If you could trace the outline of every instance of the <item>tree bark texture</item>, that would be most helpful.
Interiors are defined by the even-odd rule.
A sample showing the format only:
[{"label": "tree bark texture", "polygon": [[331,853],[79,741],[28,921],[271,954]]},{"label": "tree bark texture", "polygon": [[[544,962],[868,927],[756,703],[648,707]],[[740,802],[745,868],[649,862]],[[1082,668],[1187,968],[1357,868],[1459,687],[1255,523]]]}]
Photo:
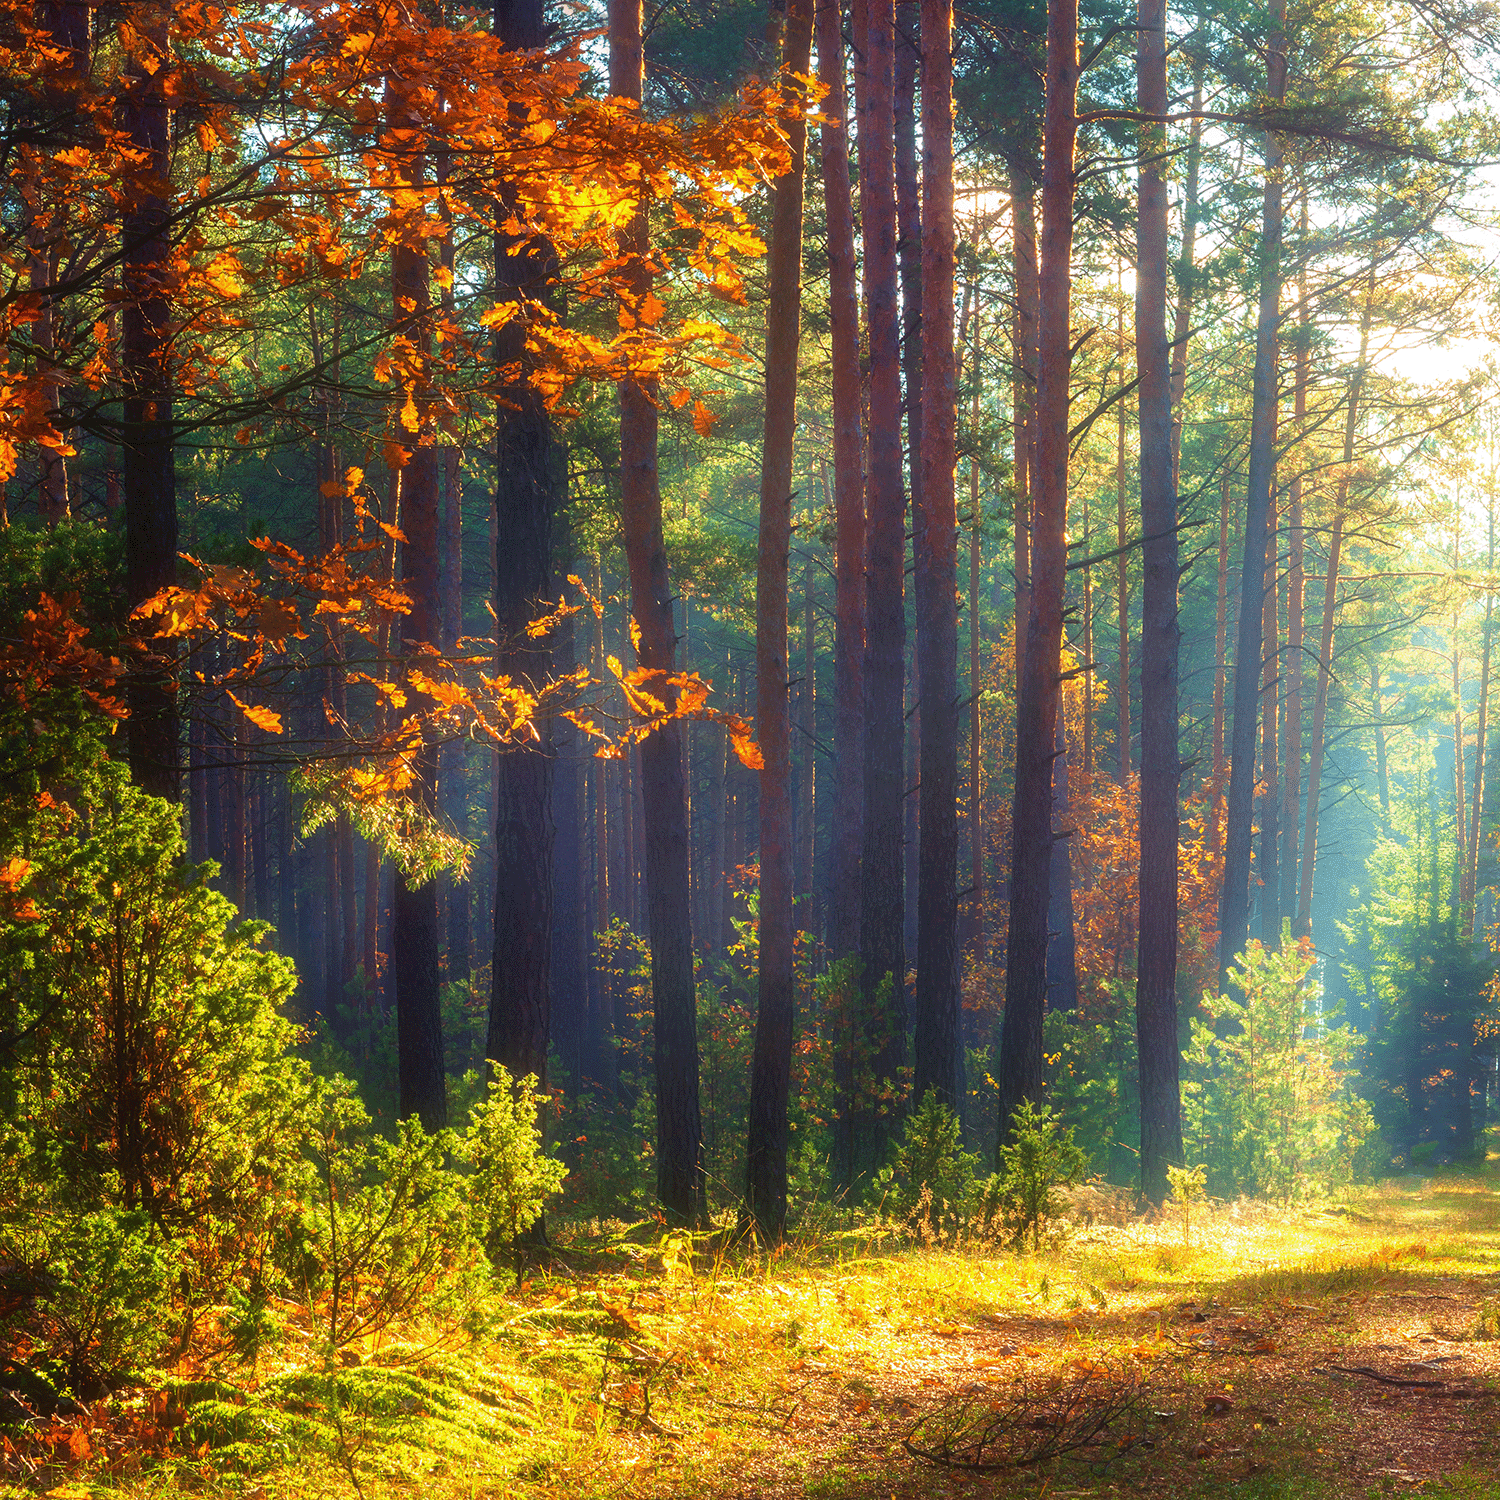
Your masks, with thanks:
[{"label": "tree bark texture", "polygon": [[[1266,136],[1256,340],[1241,583],[1230,735],[1230,776],[1226,815],[1225,863],[1220,902],[1219,989],[1224,989],[1228,972],[1246,945],[1249,919],[1249,887],[1257,721],[1260,694],[1262,613],[1265,587],[1267,522],[1275,464],[1274,443],[1277,399],[1277,347],[1282,279],[1281,252],[1283,222],[1282,144],[1274,132]],[[1276,103],[1284,99],[1287,73],[1284,0],[1272,0],[1273,29],[1267,43],[1267,97]]]},{"label": "tree bark texture", "polygon": [[[679,724],[671,721],[649,735],[639,748],[653,1009],[654,1068],[657,1117],[657,1188],[659,1202],[670,1223],[697,1223],[707,1207],[703,1172],[686,799]],[[676,636],[664,538],[658,472],[658,419],[654,382],[626,379],[620,386],[622,531],[630,578],[631,610],[639,635],[637,658],[643,668],[670,674],[676,670]],[[641,0],[609,0],[610,92],[640,105],[643,81]],[[642,201],[622,238],[622,252],[632,261],[633,293],[643,299],[651,285],[647,204]]]},{"label": "tree bark texture", "polygon": [[[876,1087],[893,1087],[905,1050],[903,849],[905,796],[904,717],[905,602],[904,597],[905,521],[902,483],[900,346],[894,140],[894,14],[891,0],[863,0],[867,15],[865,59],[868,108],[859,140],[869,378],[866,558],[867,605],[864,733],[864,843],[861,872],[861,1046],[868,1054]],[[882,1159],[889,1118],[873,1108],[863,1124],[858,1170],[871,1169]]]},{"label": "tree bark texture", "polygon": [[[760,887],[757,1004],[754,1032],[746,1152],[747,1202],[763,1241],[778,1244],[785,1236],[790,1069],[795,1027],[794,870],[788,627],[789,562],[801,298],[801,272],[806,124],[800,114],[786,126],[790,158],[788,171],[776,179],[767,276],[767,321],[756,604],[757,732],[764,764],[760,774],[759,823]],[[795,77],[808,74],[814,0],[787,0],[783,37],[783,100],[790,106],[803,98]]]},{"label": "tree bark texture", "polygon": [[[487,1061],[504,1066],[515,1080],[532,1074],[545,1089],[551,1028],[554,823],[552,813],[553,747],[545,730],[541,742],[505,750],[499,757],[496,784],[492,975],[486,1046]],[[527,624],[547,611],[552,581],[552,525],[562,501],[562,461],[544,401],[529,379],[524,318],[515,318],[497,328],[491,355],[503,389],[497,406],[495,510],[501,543],[497,549],[494,609],[499,672],[538,687],[551,675],[551,642],[527,637]],[[523,233],[498,236],[494,247],[496,288],[500,299],[519,304],[544,301],[555,278],[555,256],[545,239]],[[546,35],[541,0],[497,0],[495,30],[507,47],[520,50],[543,46]]]},{"label": "tree bark texture", "polygon": [[[1142,580],[1138,920],[1136,1018],[1139,1064],[1142,1192],[1150,1202],[1161,1203],[1167,1195],[1166,1166],[1183,1164],[1176,994],[1178,942],[1179,754],[1178,508],[1170,356],[1166,333],[1169,207],[1165,165],[1166,128],[1149,125],[1141,130],[1142,163],[1139,171],[1135,327],[1140,454]],[[1166,0],[1139,0],[1137,42],[1138,103],[1143,115],[1167,113]]]},{"label": "tree bark texture", "polygon": [[957,392],[953,322],[955,271],[951,0],[922,0],[922,303],[921,504],[915,536],[917,635],[919,661],[921,758],[917,952],[913,1097],[919,1104],[929,1089],[957,1113],[962,1103],[957,924],[958,801],[956,410]]},{"label": "tree bark texture", "polygon": [[[392,963],[396,993],[399,1114],[404,1118],[415,1115],[429,1132],[445,1126],[447,1118],[440,1005],[438,887],[434,878],[419,884],[398,873],[393,910]],[[408,649],[441,648],[439,473],[430,402],[424,390],[416,395],[420,426],[401,472],[402,586],[411,600],[410,611],[400,626]],[[425,357],[430,355],[430,288],[426,244],[401,242],[392,249],[393,318]],[[387,81],[387,125],[393,136],[388,147],[397,169],[414,188],[424,183],[426,160],[414,152],[402,158],[403,142],[418,139],[414,85],[393,74]],[[412,795],[430,815],[437,812],[437,749],[429,745],[417,755]]]},{"label": "tree bark texture", "polygon": [[[122,330],[121,347],[123,480],[127,602],[133,608],[176,581],[178,533],[172,403],[168,209],[173,114],[162,85],[172,72],[167,59],[167,11],[148,12],[141,42],[156,54],[154,69],[132,61],[125,83],[120,122],[142,162],[142,177],[133,182],[122,226]],[[134,672],[128,685],[126,734],[132,778],[147,792],[176,801],[179,794],[177,688],[174,664],[163,655]]]},{"label": "tree bark texture", "polygon": [[1018,692],[1006,997],[999,1065],[999,1138],[1008,1140],[1012,1114],[1022,1101],[1039,1099],[1042,1085],[1042,1029],[1046,998],[1047,915],[1052,841],[1052,765],[1059,708],[1066,555],[1071,273],[1078,67],[1077,0],[1055,0],[1048,9],[1037,391],[1036,410],[1036,481],[1032,491],[1031,602]]},{"label": "tree bark texture", "polygon": [[1338,584],[1351,474],[1364,378],[1367,364],[1377,275],[1373,263],[1367,279],[1358,362],[1350,382],[1345,418],[1341,466],[1336,480],[1333,517],[1328,553],[1309,756],[1305,821],[1294,937],[1312,937],[1311,909],[1316,863],[1321,779],[1326,746],[1326,725],[1332,663]]},{"label": "tree bark texture", "polygon": [[835,750],[831,855],[832,869],[828,938],[831,958],[838,959],[859,952],[860,873],[863,821],[863,713],[865,630],[865,531],[862,412],[855,236],[851,192],[841,7],[836,0],[817,0],[818,77],[828,91],[820,107],[823,118],[820,140],[830,284],[835,545]]}]

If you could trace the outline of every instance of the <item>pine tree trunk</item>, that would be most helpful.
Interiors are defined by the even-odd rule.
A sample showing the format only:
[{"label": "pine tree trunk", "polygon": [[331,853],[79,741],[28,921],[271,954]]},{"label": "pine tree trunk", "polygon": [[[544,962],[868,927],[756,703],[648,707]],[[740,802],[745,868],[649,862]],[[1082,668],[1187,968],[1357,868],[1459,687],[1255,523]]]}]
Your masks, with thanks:
[{"label": "pine tree trunk", "polygon": [[[654,1023],[658,1201],[670,1222],[692,1224],[702,1217],[705,1207],[685,792],[679,727],[674,721],[653,732],[640,747]],[[654,382],[626,379],[620,387],[622,526],[630,576],[632,611],[639,633],[638,661],[647,670],[672,673],[676,664],[676,638],[664,540],[657,463],[658,418]],[[641,0],[609,0],[610,92],[639,103],[642,90]],[[651,277],[646,203],[641,202],[623,238],[637,298],[649,294]]]},{"label": "pine tree trunk", "polygon": [[1048,7],[1043,187],[1043,235],[1040,270],[1038,387],[1035,412],[1037,481],[1032,493],[1031,602],[1018,692],[1006,992],[999,1064],[999,1138],[1008,1140],[1013,1112],[1023,1101],[1039,1099],[1042,1085],[1042,1029],[1046,998],[1047,925],[1051,853],[1052,769],[1059,704],[1066,556],[1071,280],[1077,85],[1079,69],[1076,0],[1056,0]]},{"label": "pine tree trunk", "polygon": [[913,1099],[919,1103],[930,1089],[956,1113],[962,1104],[957,926],[958,802],[956,411],[957,391],[952,315],[955,276],[951,0],[922,0],[922,223],[922,349],[920,475],[921,504],[915,540],[917,629],[921,692],[920,860],[917,895],[918,920]]},{"label": "pine tree trunk", "polygon": [[[1123,397],[1116,405],[1116,538],[1117,677],[1116,690],[1118,777],[1121,786],[1128,786],[1132,763],[1133,736],[1130,685],[1129,600],[1129,518],[1127,504],[1126,461],[1126,401]],[[1117,314],[1117,346],[1121,363],[1121,385],[1125,385],[1123,311],[1123,305]]]},{"label": "pine tree trunk", "polygon": [[[1224,773],[1224,704],[1226,675],[1229,532],[1230,495],[1230,476],[1226,471],[1221,482],[1221,502],[1219,523],[1214,684],[1213,688],[1212,769],[1216,782],[1221,781]],[[1222,800],[1223,791],[1221,786],[1216,792],[1216,800]]]},{"label": "pine tree trunk", "polygon": [[[759,961],[746,1151],[747,1202],[763,1241],[778,1244],[785,1234],[790,1070],[795,1027],[794,868],[788,625],[789,561],[801,299],[802,230],[806,129],[800,114],[785,127],[790,157],[789,170],[776,180],[768,264],[764,423],[761,473],[756,606],[757,730],[764,766],[760,773],[759,824],[760,876]],[[802,97],[793,77],[809,73],[814,0],[787,0],[783,38],[784,100],[790,106]]]},{"label": "pine tree trunk", "polygon": [[798,897],[804,904],[799,923],[801,929],[810,932],[818,931],[814,869],[816,854],[815,826],[817,781],[816,722],[817,701],[816,684],[815,576],[812,555],[809,550],[804,567],[802,640],[803,656],[801,679],[797,693],[801,753],[796,828],[796,889]]},{"label": "pine tree trunk", "polygon": [[1176,272],[1177,293],[1171,354],[1170,398],[1172,413],[1172,468],[1174,493],[1178,485],[1183,425],[1182,415],[1195,294],[1195,262],[1196,236],[1199,219],[1202,120],[1195,117],[1201,112],[1204,74],[1204,60],[1195,56],[1192,63],[1193,92],[1191,109],[1195,118],[1191,121],[1185,167],[1181,253]]},{"label": "pine tree trunk", "polygon": [[[172,115],[163,85],[175,73],[167,57],[168,11],[151,8],[134,18],[143,49],[151,49],[153,68],[132,60],[125,77],[119,123],[140,159],[142,177],[132,187],[122,226],[122,328],[121,349],[123,480],[127,603],[133,608],[176,581],[178,534],[170,361],[171,321],[167,198],[155,185],[171,180]],[[135,671],[128,684],[126,734],[132,779],[148,793],[175,801],[179,798],[177,689],[174,666],[160,658]]]},{"label": "pine tree trunk", "polygon": [[1278,708],[1280,643],[1278,609],[1277,518],[1274,493],[1268,512],[1267,552],[1269,576],[1262,611],[1262,652],[1261,761],[1260,784],[1265,790],[1256,798],[1260,808],[1260,848],[1254,873],[1259,893],[1262,944],[1268,949],[1278,948],[1280,935],[1278,858],[1279,852],[1279,800]]},{"label": "pine tree trunk", "polygon": [[[1220,903],[1219,990],[1224,991],[1228,972],[1246,946],[1249,918],[1249,880],[1255,776],[1255,741],[1260,693],[1262,612],[1265,589],[1267,524],[1274,473],[1274,438],[1277,402],[1277,343],[1280,321],[1283,146],[1274,132],[1266,137],[1256,341],[1239,618],[1236,644],[1224,874]],[[1267,44],[1267,98],[1279,104],[1286,92],[1285,0],[1272,0],[1273,29]]]},{"label": "pine tree trunk", "polygon": [[[416,1116],[428,1132],[445,1126],[447,1117],[440,1004],[439,940],[436,880],[415,884],[402,873],[397,878],[392,924],[392,966],[395,986],[400,1117]],[[441,632],[438,468],[429,398],[425,390],[418,392],[419,432],[401,474],[402,587],[411,600],[411,610],[399,627],[406,643],[441,649]],[[393,319],[426,354],[430,347],[430,291],[426,244],[400,243],[392,249]],[[387,119],[392,132],[410,132],[409,139],[421,139],[416,127],[415,85],[394,74],[387,80]],[[430,815],[437,812],[437,761],[435,748],[427,747],[416,758],[412,795]],[[426,160],[415,152],[394,165],[417,188],[426,178]]]},{"label": "pine tree trunk", "polygon": [[831,900],[828,928],[829,955],[836,960],[859,951],[860,860],[863,838],[863,716],[865,629],[865,526],[857,276],[846,111],[846,86],[840,5],[825,0],[817,6],[818,76],[828,92],[822,102],[820,139],[830,285],[829,304],[832,388],[835,541],[835,715]]},{"label": "pine tree trunk", "polygon": [[1326,747],[1326,723],[1332,659],[1337,593],[1350,480],[1362,391],[1367,362],[1377,274],[1373,263],[1367,279],[1358,363],[1350,383],[1343,438],[1342,465],[1338,473],[1328,557],[1309,758],[1306,806],[1297,910],[1293,931],[1295,937],[1312,937],[1311,909],[1316,865],[1321,776]]},{"label": "pine tree trunk", "polygon": [[[980,476],[977,452],[971,454],[969,468],[970,505],[969,572],[969,770],[968,807],[970,870],[968,949],[977,961],[984,949],[984,877],[983,866],[981,756],[982,750],[981,581],[982,559]],[[980,313],[976,291],[972,330],[971,377],[972,389],[971,429],[977,435],[981,416]]]},{"label": "pine tree trunk", "polygon": [[[1281,816],[1282,850],[1280,861],[1280,912],[1289,918],[1295,910],[1298,868],[1302,766],[1303,668],[1305,601],[1303,477],[1300,471],[1290,481],[1288,497],[1287,640],[1282,728],[1284,774]],[[1299,436],[1305,431],[1311,362],[1306,271],[1299,275],[1298,338],[1294,381],[1293,414]],[[1300,239],[1305,243],[1307,235],[1307,202],[1304,194]]]},{"label": "pine tree trunk", "polygon": [[[1146,127],[1141,130],[1142,162],[1139,175],[1135,324],[1140,452],[1142,563],[1139,935],[1137,950],[1136,1023],[1140,1070],[1142,1191],[1149,1201],[1161,1204],[1167,1193],[1166,1166],[1184,1163],[1180,1115],[1179,1060],[1176,996],[1178,939],[1179,753],[1178,507],[1170,357],[1166,334],[1169,205],[1165,170],[1166,128]],[[1139,0],[1137,43],[1138,102],[1143,114],[1164,115],[1167,110],[1166,0]]]},{"label": "pine tree trunk", "polygon": [[[539,742],[501,754],[497,778],[492,973],[486,1058],[507,1068],[513,1080],[532,1074],[545,1087],[552,1007],[551,981],[554,824],[551,816],[553,749],[546,729]],[[552,672],[551,641],[528,638],[527,624],[547,611],[552,581],[552,526],[563,490],[561,457],[541,395],[526,380],[525,319],[514,319],[496,330],[493,354],[495,369],[520,368],[523,376],[504,390],[497,405],[496,517],[502,541],[496,560],[495,616],[502,674],[540,685]],[[518,304],[543,297],[556,276],[552,246],[538,236],[501,234],[495,243],[495,278],[501,299]],[[547,37],[542,0],[496,0],[495,30],[507,47],[523,51],[544,46]]]},{"label": "pine tree trunk", "polygon": [[[1488,713],[1489,708],[1493,601],[1495,508],[1493,488],[1489,496],[1488,525],[1488,552],[1485,617],[1482,650],[1479,700],[1477,712],[1475,757],[1466,876],[1464,889],[1463,932],[1466,938],[1472,940],[1474,932],[1479,856],[1487,764]],[[1382,772],[1384,768],[1383,731],[1381,752]]]},{"label": "pine tree trunk", "polygon": [[1038,487],[1035,471],[1038,338],[1040,291],[1038,272],[1033,180],[1022,163],[1011,161],[1008,171],[1013,227],[1013,276],[1015,288],[1013,374],[1013,482],[1014,675],[1019,684],[1031,598],[1031,509],[1033,493]]},{"label": "pine tree trunk", "polygon": [[[904,761],[905,521],[901,476],[901,382],[894,140],[894,18],[892,0],[862,0],[868,17],[865,55],[869,112],[860,132],[859,151],[870,381],[867,470],[867,618],[865,671],[864,816],[860,928],[863,1011],[860,1026],[877,1088],[895,1084],[905,1051],[904,851],[905,771]],[[855,1169],[870,1169],[883,1159],[889,1117],[871,1113],[863,1124]]]}]

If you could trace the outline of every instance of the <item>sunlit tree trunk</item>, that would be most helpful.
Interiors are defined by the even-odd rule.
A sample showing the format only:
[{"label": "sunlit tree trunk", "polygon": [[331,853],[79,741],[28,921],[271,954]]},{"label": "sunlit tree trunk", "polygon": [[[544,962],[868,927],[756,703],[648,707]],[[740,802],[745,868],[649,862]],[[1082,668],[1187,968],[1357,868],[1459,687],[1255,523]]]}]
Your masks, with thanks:
[{"label": "sunlit tree trunk", "polygon": [[[1280,823],[1283,843],[1280,864],[1280,914],[1289,917],[1295,910],[1298,868],[1302,768],[1303,668],[1305,597],[1303,484],[1300,459],[1288,491],[1287,644],[1284,672],[1286,686],[1282,724],[1284,779]],[[1299,273],[1298,323],[1293,400],[1293,415],[1299,437],[1305,432],[1311,363],[1309,308],[1305,269]],[[1304,193],[1300,239],[1305,244],[1307,236],[1307,201]]]},{"label": "sunlit tree trunk", "polygon": [[1311,736],[1297,911],[1293,928],[1294,937],[1312,936],[1311,911],[1316,864],[1321,779],[1326,746],[1326,727],[1338,586],[1348,497],[1363,384],[1367,365],[1376,281],[1373,263],[1366,284],[1358,361],[1349,386],[1343,438],[1342,463],[1337,478],[1325,586]]},{"label": "sunlit tree trunk", "polygon": [[[1142,163],[1139,171],[1135,327],[1140,451],[1142,566],[1139,936],[1137,950],[1136,1021],[1140,1067],[1142,1191],[1151,1202],[1161,1203],[1167,1192],[1166,1166],[1183,1163],[1176,994],[1178,938],[1179,750],[1178,512],[1170,355],[1166,333],[1169,210],[1165,159],[1166,128],[1150,126],[1141,128]],[[1138,104],[1144,115],[1165,115],[1167,108],[1166,0],[1139,0],[1137,42]]]},{"label": "sunlit tree trunk", "polygon": [[[696,1223],[706,1210],[701,1143],[698,1051],[685,790],[679,726],[674,721],[651,733],[640,747],[647,900],[649,908],[657,1126],[657,1189],[659,1203],[670,1222]],[[632,613],[639,632],[638,661],[643,668],[671,673],[676,670],[676,634],[663,531],[657,452],[658,416],[653,382],[626,379],[620,387],[622,529],[630,576]],[[643,81],[641,0],[609,0],[610,89],[614,96],[640,104]],[[635,297],[645,297],[651,286],[647,205],[642,201],[623,237]]]},{"label": "sunlit tree trunk", "polygon": [[1262,944],[1270,949],[1278,946],[1280,933],[1278,856],[1279,852],[1279,789],[1278,708],[1280,648],[1278,596],[1277,516],[1273,481],[1273,498],[1267,514],[1267,555],[1268,577],[1262,613],[1261,786],[1263,790],[1257,799],[1260,809],[1260,848],[1255,874],[1258,881]]},{"label": "sunlit tree trunk", "polygon": [[[1267,132],[1258,275],[1259,289],[1239,618],[1236,643],[1224,873],[1220,902],[1219,990],[1224,991],[1228,971],[1247,944],[1249,912],[1249,888],[1257,717],[1260,694],[1262,617],[1265,587],[1267,522],[1274,476],[1274,438],[1277,401],[1277,349],[1282,281],[1281,250],[1283,223],[1282,145],[1275,133]],[[1285,96],[1287,65],[1284,0],[1273,0],[1266,54],[1268,100],[1278,104]]]},{"label": "sunlit tree trunk", "polygon": [[[760,773],[759,824],[760,885],[757,1004],[753,1044],[746,1155],[747,1202],[764,1241],[778,1243],[785,1233],[790,1069],[795,1023],[793,818],[792,813],[788,625],[789,561],[801,298],[801,267],[806,127],[800,115],[786,126],[790,158],[788,171],[776,179],[767,276],[767,332],[756,605],[757,731],[764,766]],[[794,77],[808,74],[814,0],[787,0],[783,37],[784,97],[789,105],[802,97]]]},{"label": "sunlit tree trunk", "polygon": [[1052,832],[1052,765],[1059,708],[1066,549],[1071,282],[1078,49],[1076,0],[1055,0],[1048,8],[1036,429],[1036,482],[1032,494],[1032,590],[1024,656],[1018,689],[1006,994],[999,1064],[1000,1141],[1008,1139],[1012,1113],[1022,1101],[1038,1099],[1042,1083],[1042,1029],[1046,998],[1047,921]]},{"label": "sunlit tree trunk", "polygon": [[1008,169],[1012,211],[1013,276],[1015,287],[1013,350],[1013,484],[1014,670],[1016,682],[1020,680],[1031,595],[1031,497],[1038,484],[1035,475],[1038,317],[1040,293],[1037,263],[1034,184],[1024,165],[1013,160]]}]

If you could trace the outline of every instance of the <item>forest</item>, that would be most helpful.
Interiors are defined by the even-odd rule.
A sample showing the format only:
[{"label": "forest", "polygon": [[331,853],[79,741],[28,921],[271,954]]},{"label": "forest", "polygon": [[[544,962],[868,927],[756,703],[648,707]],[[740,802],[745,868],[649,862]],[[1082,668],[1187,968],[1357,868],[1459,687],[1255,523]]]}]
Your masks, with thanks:
[{"label": "forest", "polygon": [[964,0],[423,0],[0,0],[0,1496],[803,1496],[818,1500],[994,1494],[1500,1497],[1500,779],[1492,771],[1500,442],[1500,13],[1486,0]]}]

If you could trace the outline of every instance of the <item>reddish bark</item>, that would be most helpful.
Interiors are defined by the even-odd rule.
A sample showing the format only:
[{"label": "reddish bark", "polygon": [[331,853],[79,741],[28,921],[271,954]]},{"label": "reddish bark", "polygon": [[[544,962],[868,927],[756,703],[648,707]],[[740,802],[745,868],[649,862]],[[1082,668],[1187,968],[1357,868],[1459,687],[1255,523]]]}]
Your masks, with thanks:
[{"label": "reddish bark", "polygon": [[1052,842],[1052,766],[1060,698],[1060,666],[1066,563],[1071,274],[1078,67],[1077,0],[1055,0],[1048,8],[1044,132],[1043,219],[1038,330],[1038,382],[1035,414],[1037,483],[1032,492],[1031,601],[1018,690],[1006,995],[999,1064],[1000,1141],[1008,1139],[1012,1114],[1022,1101],[1038,1099],[1042,1086],[1042,1030],[1046,996],[1049,878]]},{"label": "reddish bark", "polygon": [[[1140,452],[1142,562],[1139,934],[1137,949],[1136,1022],[1139,1060],[1142,1193],[1152,1202],[1161,1203],[1167,1195],[1166,1167],[1184,1162],[1180,1114],[1179,1055],[1176,995],[1178,958],[1179,752],[1178,500],[1173,435],[1170,356],[1166,333],[1169,204],[1165,172],[1166,130],[1149,126],[1141,131],[1142,162],[1139,170],[1135,326]],[[1138,104],[1143,115],[1160,116],[1167,112],[1166,0],[1139,0],[1137,40]]]},{"label": "reddish bark", "polygon": [[919,511],[915,544],[917,627],[921,704],[920,846],[913,1097],[920,1102],[930,1088],[955,1111],[961,1105],[957,926],[958,800],[956,414],[956,375],[952,317],[955,276],[951,0],[922,0],[922,221],[925,228],[922,251],[922,382]]},{"label": "reddish bark", "polygon": [[[703,1174],[686,803],[679,727],[674,721],[653,732],[639,748],[651,954],[657,1130],[657,1189],[660,1205],[671,1222],[696,1223],[705,1211],[706,1186]],[[657,462],[658,414],[653,383],[626,379],[620,386],[622,530],[630,577],[632,613],[639,632],[638,659],[642,667],[671,673],[676,669],[676,637],[664,539]],[[640,105],[643,81],[641,0],[609,0],[610,92]],[[622,238],[622,253],[631,261],[634,295],[644,298],[651,286],[647,208],[642,201]]]},{"label": "reddish bark", "polygon": [[[861,870],[861,928],[862,1026],[877,1086],[896,1082],[905,1042],[903,845],[905,796],[904,709],[905,604],[904,599],[905,520],[901,476],[901,386],[894,144],[894,16],[891,0],[864,0],[867,17],[865,56],[868,107],[859,141],[869,379],[866,562],[867,598],[864,718],[864,841]],[[860,1168],[872,1167],[883,1157],[888,1118],[874,1115],[864,1123]]]},{"label": "reddish bark", "polygon": [[[747,1136],[747,1201],[763,1240],[775,1244],[785,1237],[789,1090],[795,1015],[794,928],[794,879],[788,629],[789,560],[801,297],[801,269],[806,127],[800,115],[787,126],[790,168],[776,180],[767,272],[767,334],[756,603],[757,735],[764,763],[760,776],[759,821],[760,888],[757,998]],[[783,38],[784,96],[789,104],[801,97],[794,77],[809,72],[814,0],[787,0]]]}]

